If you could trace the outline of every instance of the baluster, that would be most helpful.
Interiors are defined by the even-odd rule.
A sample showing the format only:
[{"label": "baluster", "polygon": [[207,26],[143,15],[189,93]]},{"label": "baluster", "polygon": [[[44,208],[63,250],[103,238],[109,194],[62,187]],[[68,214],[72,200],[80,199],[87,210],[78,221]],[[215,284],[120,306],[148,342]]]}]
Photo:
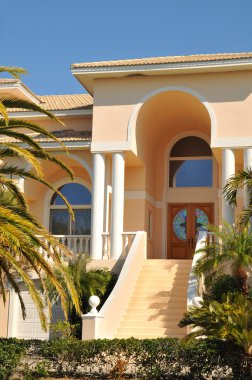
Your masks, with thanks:
[{"label": "baluster", "polygon": [[77,237],[72,237],[72,250],[74,254],[75,254],[79,253],[77,251]]},{"label": "baluster", "polygon": [[109,259],[109,236],[110,235],[106,234],[104,236],[103,234],[103,239],[104,243],[103,246],[103,259]]},{"label": "baluster", "polygon": [[127,256],[129,249],[129,235],[125,234],[127,235],[123,235],[123,257]]},{"label": "baluster", "polygon": [[89,251],[89,237],[86,236],[84,239],[84,255],[89,256],[90,252]]},{"label": "baluster", "polygon": [[72,244],[72,241],[71,236],[67,236],[67,246],[70,251],[72,247],[72,246],[71,242]]}]

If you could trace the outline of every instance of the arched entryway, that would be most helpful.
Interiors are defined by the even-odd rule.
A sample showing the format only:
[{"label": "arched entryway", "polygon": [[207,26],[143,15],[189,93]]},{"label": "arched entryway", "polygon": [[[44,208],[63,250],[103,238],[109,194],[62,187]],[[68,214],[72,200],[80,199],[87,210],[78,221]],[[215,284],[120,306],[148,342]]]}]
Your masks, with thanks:
[{"label": "arched entryway", "polygon": [[[199,222],[199,215],[205,215],[210,223],[216,222],[213,215],[217,215],[218,203],[217,178],[217,165],[210,146],[212,122],[214,118],[213,113],[209,113],[209,108],[203,100],[192,91],[184,91],[174,88],[164,91],[156,91],[152,97],[148,97],[138,110],[136,119],[135,134],[137,155],[141,158],[145,171],[145,186],[146,198],[145,207],[146,229],[148,233],[148,258],[172,258],[169,236],[173,220],[169,215],[169,207],[177,205],[186,205],[186,212],[197,213],[198,217],[197,226]],[[186,241],[190,242],[191,250],[194,249],[196,235],[191,231],[190,236],[186,234]],[[196,229],[193,226],[195,217],[191,217],[191,230]],[[189,250],[185,257],[191,257]],[[175,258],[180,258],[178,252]],[[181,207],[177,212],[185,208]]]}]

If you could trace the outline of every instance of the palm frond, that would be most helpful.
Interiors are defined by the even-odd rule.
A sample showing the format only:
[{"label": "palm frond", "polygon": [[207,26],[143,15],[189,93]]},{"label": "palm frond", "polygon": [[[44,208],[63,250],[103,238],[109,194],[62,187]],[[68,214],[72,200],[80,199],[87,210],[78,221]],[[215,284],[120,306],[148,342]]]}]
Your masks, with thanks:
[{"label": "palm frond", "polygon": [[14,78],[19,79],[20,75],[25,74],[27,74],[27,72],[24,68],[11,66],[0,66],[0,73],[3,72],[11,74]]}]

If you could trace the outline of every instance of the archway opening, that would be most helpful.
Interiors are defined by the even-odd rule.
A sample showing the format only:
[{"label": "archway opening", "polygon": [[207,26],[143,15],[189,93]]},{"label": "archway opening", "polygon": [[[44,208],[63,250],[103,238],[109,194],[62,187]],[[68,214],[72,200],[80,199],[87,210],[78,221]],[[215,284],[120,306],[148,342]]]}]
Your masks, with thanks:
[{"label": "archway opening", "polygon": [[[186,193],[192,196],[191,202],[197,198],[198,189],[203,189],[201,202],[214,203],[212,190],[216,184],[213,178],[214,161],[209,144],[211,137],[211,117],[204,103],[191,93],[174,89],[174,90],[161,92],[148,99],[140,108],[136,122],[136,141],[137,153],[143,163],[145,170],[145,190],[151,202],[146,199],[145,206],[145,219],[146,230],[152,239],[148,241],[148,257],[155,258],[167,257],[168,245],[167,247],[168,224],[172,222],[168,220],[168,204],[186,200]],[[196,174],[201,172],[201,176]],[[150,214],[152,220],[150,224]]]}]

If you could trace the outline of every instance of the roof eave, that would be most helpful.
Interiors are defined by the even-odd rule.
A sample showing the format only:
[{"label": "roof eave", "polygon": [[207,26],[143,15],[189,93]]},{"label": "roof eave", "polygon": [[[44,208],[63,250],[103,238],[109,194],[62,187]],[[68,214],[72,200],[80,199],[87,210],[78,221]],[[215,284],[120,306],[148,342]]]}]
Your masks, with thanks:
[{"label": "roof eave", "polygon": [[[76,110],[49,110],[55,115],[53,116],[62,117],[81,116],[92,116],[93,112],[93,108],[88,108],[90,109]],[[39,112],[27,111],[23,111],[11,112],[10,110],[9,115],[12,118],[47,118],[49,117],[45,114]]]},{"label": "roof eave", "polygon": [[94,85],[94,80],[100,78],[121,77],[125,77],[131,75],[144,75],[148,76],[155,75],[163,75],[182,74],[193,73],[216,72],[234,71],[251,70],[252,68],[252,58],[242,58],[238,59],[205,61],[177,63],[153,64],[142,64],[132,65],[112,66],[90,67],[75,67],[75,65],[71,65],[71,72],[91,95],[93,95]]}]

